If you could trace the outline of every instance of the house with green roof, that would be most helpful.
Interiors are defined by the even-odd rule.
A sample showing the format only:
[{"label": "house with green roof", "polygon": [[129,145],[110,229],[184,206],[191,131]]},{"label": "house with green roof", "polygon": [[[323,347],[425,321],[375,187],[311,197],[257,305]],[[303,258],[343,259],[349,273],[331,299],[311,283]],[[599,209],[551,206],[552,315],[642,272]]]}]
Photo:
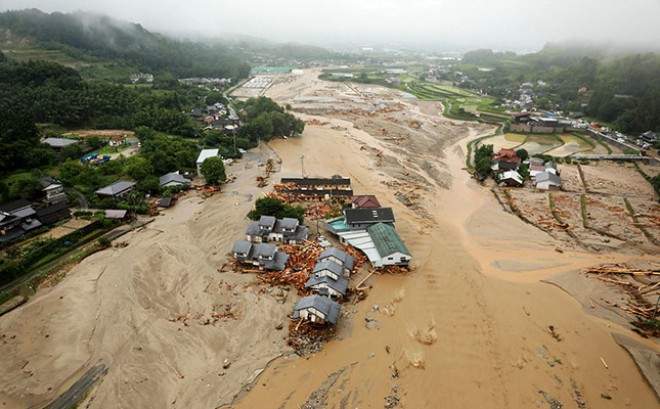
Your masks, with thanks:
[{"label": "house with green roof", "polygon": [[367,231],[380,258],[369,260],[377,267],[392,265],[408,265],[412,258],[411,254],[392,225],[383,223],[377,223],[367,228]]}]

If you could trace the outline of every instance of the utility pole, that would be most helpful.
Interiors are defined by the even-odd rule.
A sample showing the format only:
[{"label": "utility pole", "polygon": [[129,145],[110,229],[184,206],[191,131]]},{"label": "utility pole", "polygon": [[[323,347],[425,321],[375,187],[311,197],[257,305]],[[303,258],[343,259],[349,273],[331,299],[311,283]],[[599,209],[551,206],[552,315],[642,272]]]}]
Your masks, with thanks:
[{"label": "utility pole", "polygon": [[303,153],[300,157],[301,161],[301,177],[303,178],[305,177],[304,168],[304,155]]}]

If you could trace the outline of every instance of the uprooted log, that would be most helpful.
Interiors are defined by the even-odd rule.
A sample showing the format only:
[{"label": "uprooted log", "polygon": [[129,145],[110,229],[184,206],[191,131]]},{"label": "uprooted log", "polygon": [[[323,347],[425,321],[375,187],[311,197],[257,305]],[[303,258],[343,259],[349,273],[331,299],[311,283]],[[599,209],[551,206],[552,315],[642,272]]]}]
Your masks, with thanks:
[{"label": "uprooted log", "polygon": [[618,263],[586,268],[584,272],[604,282],[616,285],[623,289],[630,297],[627,304],[617,306],[637,320],[631,323],[636,327],[641,335],[652,335],[657,336],[658,329],[651,325],[646,325],[652,321],[657,320],[657,314],[655,310],[655,306],[652,302],[653,297],[660,296],[660,269],[654,267],[648,268],[631,267],[625,264]]}]

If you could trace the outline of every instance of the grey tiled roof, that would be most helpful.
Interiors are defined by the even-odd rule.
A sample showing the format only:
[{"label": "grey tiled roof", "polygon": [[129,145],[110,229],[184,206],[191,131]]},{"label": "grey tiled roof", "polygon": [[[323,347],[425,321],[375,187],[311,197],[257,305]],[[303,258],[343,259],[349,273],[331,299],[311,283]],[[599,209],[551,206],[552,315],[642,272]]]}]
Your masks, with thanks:
[{"label": "grey tiled roof", "polygon": [[325,320],[332,324],[336,324],[340,314],[340,305],[327,297],[317,295],[313,295],[302,298],[298,301],[294,307],[294,311],[293,314],[294,318],[299,318],[300,311],[305,309],[312,308],[316,309],[326,315]]},{"label": "grey tiled roof", "polygon": [[326,260],[317,263],[314,268],[313,273],[317,273],[324,270],[328,270],[333,273],[339,276],[343,275],[343,268],[337,264],[333,262]]},{"label": "grey tiled roof", "polygon": [[100,189],[96,191],[96,194],[101,195],[110,196],[114,196],[132,188],[137,183],[130,181],[117,181],[112,184]]},{"label": "grey tiled roof", "polygon": [[348,288],[348,281],[345,277],[341,276],[336,280],[330,277],[326,276],[321,277],[314,275],[312,275],[305,284],[305,288],[312,288],[317,285],[324,284],[338,292],[343,296],[345,295]]},{"label": "grey tiled roof", "polygon": [[334,247],[330,247],[321,253],[318,259],[320,261],[331,256],[333,256],[343,262],[345,268],[352,270],[354,261],[353,257],[347,253]]},{"label": "grey tiled roof", "polygon": [[234,253],[248,254],[249,257],[250,253],[253,244],[245,240],[239,240],[234,243],[233,250]]},{"label": "grey tiled roof", "polygon": [[182,175],[176,172],[172,172],[167,174],[160,177],[159,180],[160,186],[163,186],[169,183],[174,182],[175,182],[186,185],[191,183],[191,181],[187,179]]}]

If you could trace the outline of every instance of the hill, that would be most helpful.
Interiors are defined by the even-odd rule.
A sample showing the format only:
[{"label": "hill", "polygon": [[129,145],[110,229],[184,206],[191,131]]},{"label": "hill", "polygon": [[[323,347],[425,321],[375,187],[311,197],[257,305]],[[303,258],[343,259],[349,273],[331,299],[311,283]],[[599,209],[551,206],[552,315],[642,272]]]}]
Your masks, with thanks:
[{"label": "hill", "polygon": [[0,12],[0,48],[10,57],[18,60],[37,59],[45,59],[78,69],[83,72],[87,68],[104,64],[128,71],[138,70],[156,73],[168,72],[178,77],[201,76],[226,77],[235,79],[247,76],[249,72],[249,66],[238,58],[224,45],[175,40],[149,31],[137,24],[116,20],[106,16],[82,12],[72,13],[45,13],[36,9]]},{"label": "hill", "polygon": [[660,54],[649,52],[644,53],[587,45],[550,44],[537,53],[519,55],[509,52],[494,52],[490,50],[478,50],[466,53],[462,62],[457,68],[470,77],[468,87],[481,90],[500,99],[515,98],[517,90],[524,83],[534,84],[536,108],[547,110],[581,111],[590,116],[606,122],[625,132],[643,132],[649,130],[660,130]]}]

